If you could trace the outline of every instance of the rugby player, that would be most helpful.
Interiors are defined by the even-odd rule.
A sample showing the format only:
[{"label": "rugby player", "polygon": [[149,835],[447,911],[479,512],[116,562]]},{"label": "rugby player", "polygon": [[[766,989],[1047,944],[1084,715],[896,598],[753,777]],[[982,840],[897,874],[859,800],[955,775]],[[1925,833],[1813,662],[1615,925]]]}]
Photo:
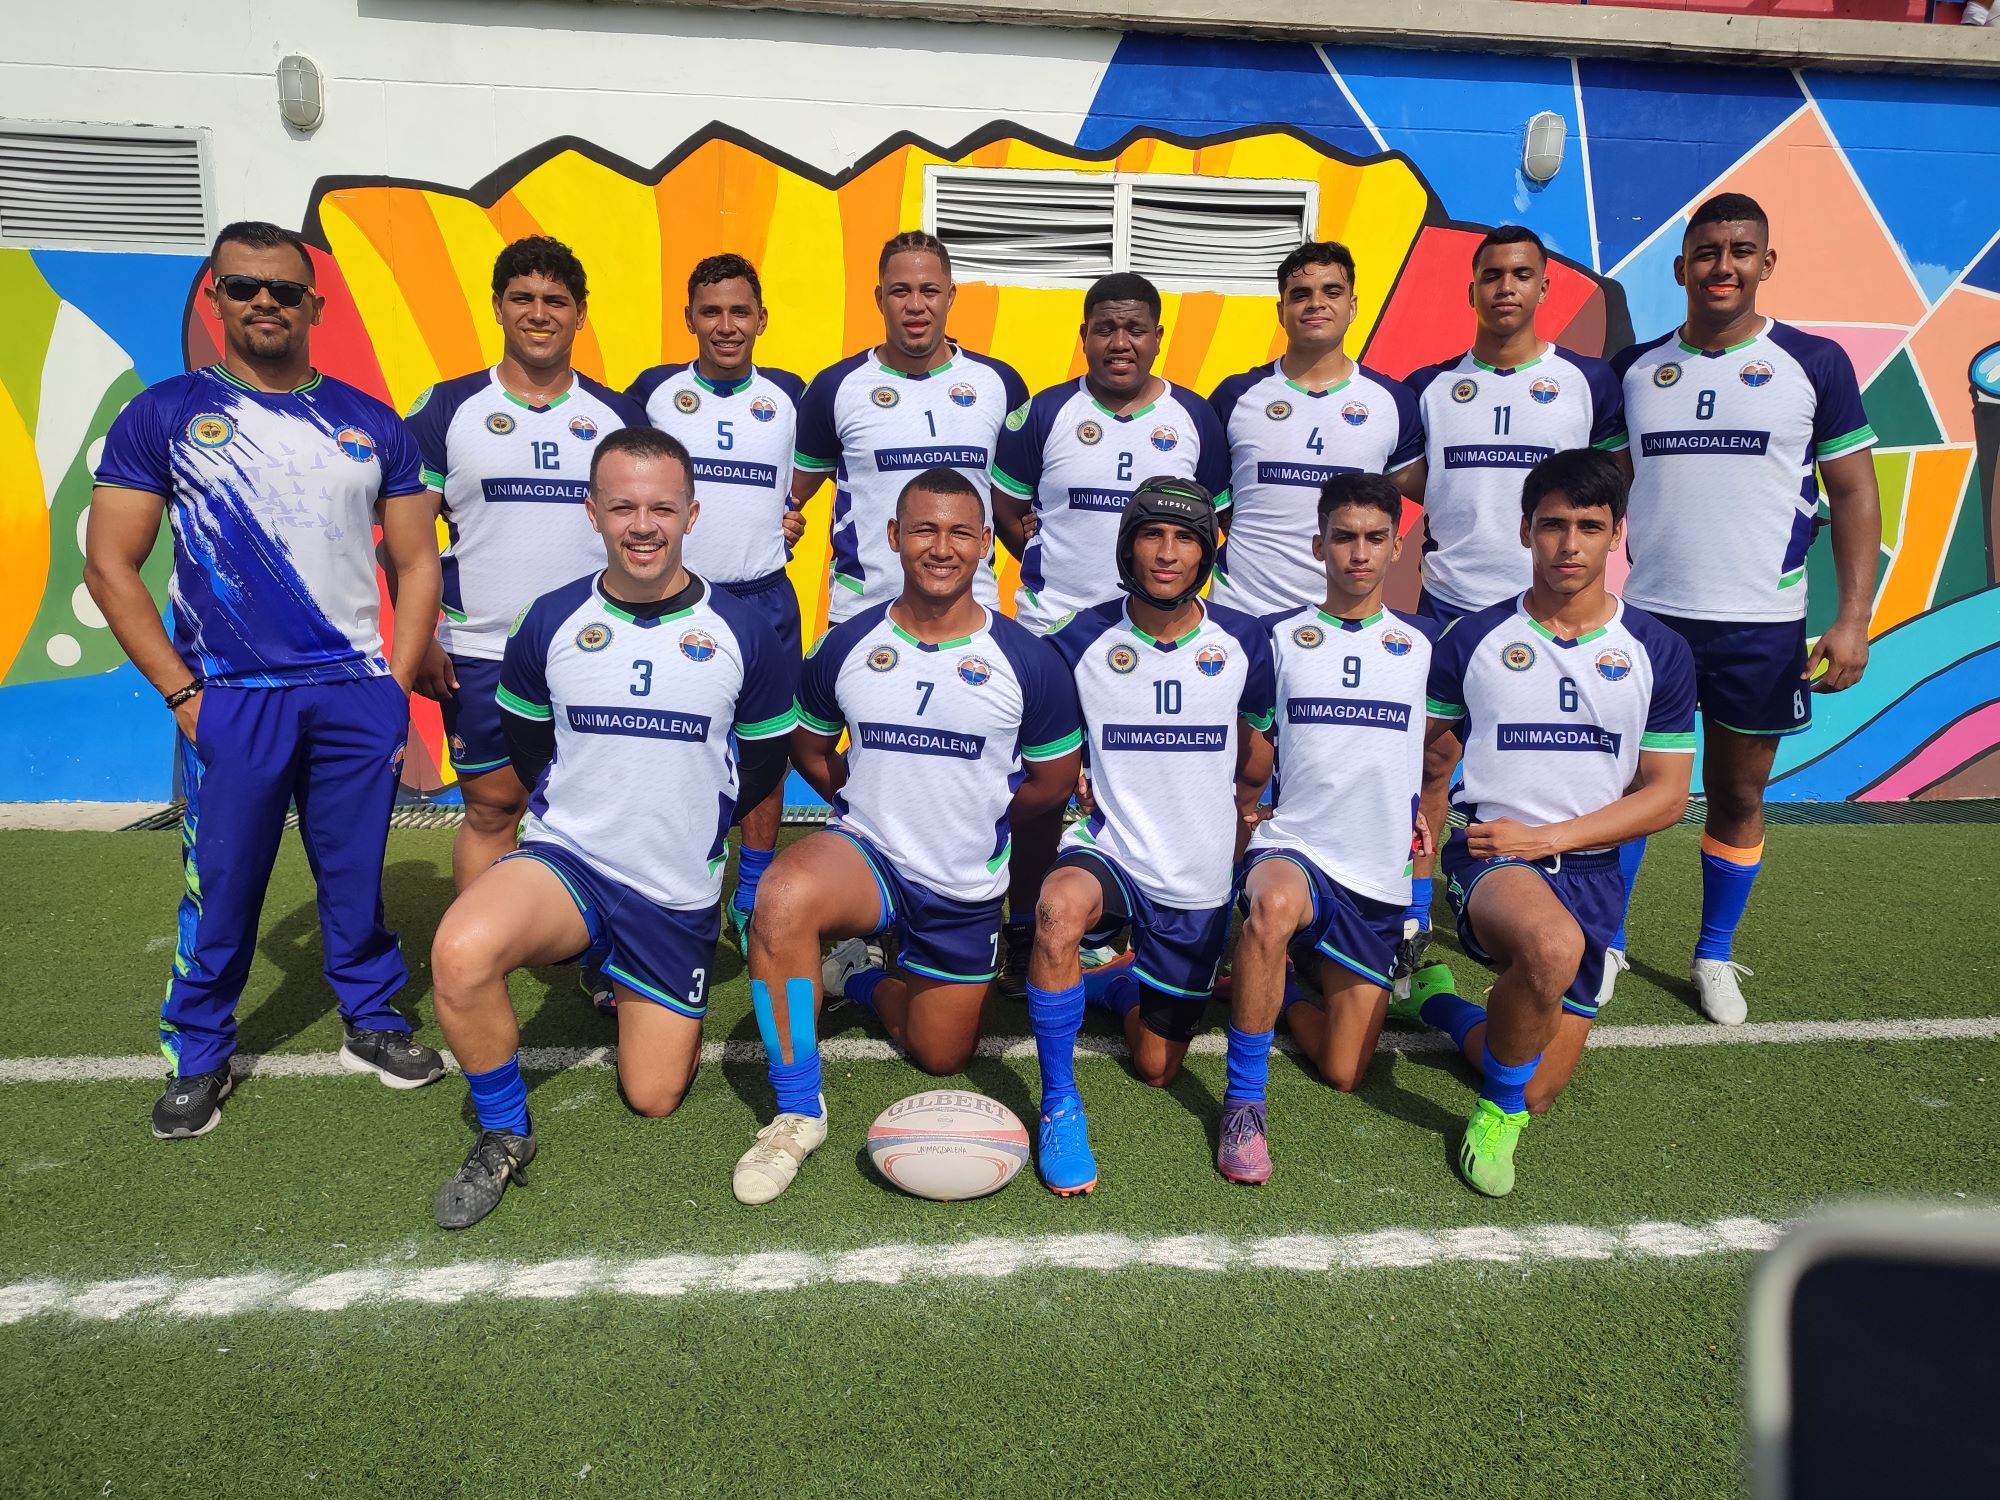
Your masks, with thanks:
[{"label": "rugby player", "polygon": [[[1046,389],[1008,415],[992,470],[996,527],[1022,563],[1015,618],[1041,634],[1069,615],[1119,597],[1118,541],[1124,505],[1140,479],[1150,474],[1194,480],[1215,497],[1217,509],[1228,505],[1228,448],[1212,409],[1198,395],[1152,374],[1164,335],[1159,292],[1143,275],[1120,273],[1100,278],[1087,290],[1079,333],[1086,367],[1083,377]],[[1036,826],[1017,827],[1001,990],[1012,998],[1023,997],[1035,929],[1034,905],[1061,833],[1058,813]]]},{"label": "rugby player", "polygon": [[1353,254],[1338,242],[1305,242],[1278,266],[1277,316],[1287,350],[1278,360],[1224,380],[1209,398],[1228,441],[1232,509],[1210,596],[1217,602],[1260,617],[1319,604],[1327,579],[1310,548],[1318,531],[1316,506],[1326,479],[1345,473],[1389,474],[1401,492],[1422,494],[1425,470],[1424,437],[1414,396],[1407,386],[1361,365],[1345,352],[1344,341],[1358,311]]},{"label": "rugby player", "polygon": [[[1217,555],[1217,511],[1208,492],[1190,480],[1147,478],[1125,504],[1115,541],[1116,572],[1125,596],[1082,611],[1046,638],[1074,675],[1088,758],[1087,819],[1071,827],[1040,891],[1026,993],[1043,1086],[1037,1167],[1046,1186],[1063,1197],[1091,1191],[1098,1175],[1072,1059],[1086,1001],[1078,944],[1102,945],[1129,931],[1132,962],[1092,976],[1102,1001],[1123,1024],[1135,1072],[1150,1085],[1165,1086],[1175,1077],[1213,991],[1229,935],[1236,830],[1269,781],[1272,678],[1268,638],[1257,620],[1199,599]],[[1230,1032],[1230,1078],[1263,1059],[1240,1059],[1237,1033]],[[1224,1114],[1225,1154],[1233,1116]]]},{"label": "rugby player", "polygon": [[[691,453],[702,524],[687,535],[686,564],[705,580],[736,595],[766,613],[781,644],[796,661],[802,649],[798,599],[785,570],[792,546],[803,532],[803,517],[791,504],[791,462],[802,382],[790,372],[756,365],[753,352],[769,320],[756,267],[738,254],[721,254],[701,260],[689,275],[684,320],[697,345],[697,359],[686,364],[659,366],[642,373],[627,392],[652,425],[675,435]],[[726,912],[739,951],[762,873],[770,864],[782,818],[785,790],[781,776],[768,797],[742,817],[737,882]]]},{"label": "rugby player", "polygon": [[[815,1017],[826,991],[871,1011],[921,1068],[940,1075],[961,1071],[974,1053],[982,1003],[999,964],[1000,905],[1006,882],[1010,819],[1059,809],[1076,785],[1080,738],[1071,678],[1048,645],[978,601],[972,589],[993,541],[980,488],[953,467],[933,467],[906,481],[889,525],[889,543],[903,570],[903,592],[828,630],[804,663],[791,754],[798,771],[833,808],[828,824],[782,851],[763,878],[749,931],[751,991],[778,1111],[734,1169],[733,1191],[746,1205],[768,1202],[789,1186],[805,1157],[827,1138]],[[893,929],[900,935],[900,979],[869,962],[864,939]],[[822,965],[821,942],[838,945]]]},{"label": "rugby player", "polygon": [[535,792],[520,848],[495,863],[448,909],[433,943],[433,966],[439,1022],[466,1076],[479,1128],[463,1164],[435,1195],[434,1215],[441,1228],[465,1228],[489,1214],[536,1156],[537,1142],[518,1059],[519,1031],[505,981],[513,970],[598,953],[617,997],[619,1087],[634,1112],[657,1119],[674,1111],[695,1076],[715,942],[726,834],[736,808],[755,808],[784,769],[784,740],[794,721],[795,665],[762,611],[689,571],[683,545],[698,512],[691,458],[675,437],[638,425],[604,435],[593,452],[585,514],[601,536],[602,568],[535,599],[509,636],[498,688],[514,769]]},{"label": "rugby player", "polygon": [[[1851,362],[1840,345],[1759,314],[1758,289],[1776,270],[1767,216],[1753,198],[1726,192],[1700,205],[1690,219],[1674,271],[1688,298],[1683,327],[1616,356],[1634,448],[1628,599],[1655,613],[1688,642],[1694,657],[1704,734],[1701,922],[1690,969],[1703,1015],[1720,1024],[1739,1024],[1748,1014],[1732,947],[1764,855],[1763,799],[1780,738],[1810,727],[1812,694],[1852,687],[1865,670],[1882,525],[1869,426]],[[1833,620],[1808,653],[1806,557],[1819,523],[1815,467],[1826,489],[1837,600]],[[1625,854],[1629,893],[1644,847],[1635,845]],[[1622,926],[1613,963],[1624,964]]]},{"label": "rugby player", "polygon": [[[1490,231],[1474,249],[1467,297],[1475,318],[1475,339],[1468,353],[1412,373],[1425,439],[1424,483],[1406,492],[1424,504],[1425,537],[1418,611],[1443,627],[1456,618],[1518,596],[1528,586],[1533,568],[1519,536],[1519,485],[1524,472],[1555,451],[1590,447],[1615,454],[1630,473],[1619,379],[1605,362],[1555,345],[1539,336],[1535,319],[1549,292],[1548,251],[1532,229],[1508,224]],[[1432,861],[1422,855],[1415,862],[1412,897],[1393,975],[1403,982],[1421,960],[1431,924]],[[1462,751],[1454,736],[1438,738],[1427,753],[1423,814],[1433,837],[1442,837],[1451,775]]]},{"label": "rugby player", "polygon": [[1571,1078],[1599,1005],[1605,952],[1624,905],[1616,846],[1673,825],[1687,802],[1694,746],[1694,668],[1682,637],[1604,587],[1606,558],[1623,538],[1627,486],[1613,456],[1584,448],[1551,455],[1532,468],[1523,485],[1521,537],[1533,554],[1533,579],[1523,595],[1454,621],[1435,646],[1428,688],[1429,737],[1455,733],[1464,746],[1463,787],[1457,802],[1467,826],[1452,831],[1439,859],[1467,955],[1500,971],[1484,1011],[1461,998],[1444,964],[1418,970],[1409,999],[1391,1010],[1444,1030],[1484,1077],[1481,1092],[1460,1144],[1458,1170],[1479,1193],[1502,1197],[1514,1187],[1514,1149],[1531,1112],[1545,1111]]},{"label": "rugby player", "polygon": [[453,840],[453,884],[461,892],[514,846],[529,795],[511,767],[496,690],[508,629],[530,601],[601,566],[604,552],[585,514],[588,469],[600,434],[644,421],[637,405],[572,368],[572,351],[587,308],[586,270],[566,245],[535,235],[505,246],[492,267],[492,311],[502,331],[503,354],[497,365],[441,382],[419,395],[407,418],[422,454],[425,483],[439,495],[449,538],[443,561],[442,617],[414,686],[439,702],[464,804],[464,818]]},{"label": "rugby player", "polygon": [[[903,586],[903,569],[884,538],[900,494],[909,477],[936,466],[955,468],[975,486],[991,526],[988,471],[1003,421],[1026,397],[1026,386],[1010,366],[950,342],[946,322],[956,295],[948,250],[940,240],[917,230],[891,237],[880,252],[875,300],[884,322],[884,342],[832,365],[812,380],[799,405],[792,495],[802,507],[830,476],[834,481],[828,616],[835,624],[895,596]],[[985,606],[998,604],[990,557],[982,559],[974,579],[975,599]]]},{"label": "rugby player", "polygon": [[[1433,627],[1428,620],[1388,610],[1381,600],[1390,569],[1399,556],[1402,495],[1393,480],[1369,471],[1334,475],[1321,486],[1313,550],[1322,563],[1323,601],[1268,620],[1276,673],[1277,757],[1284,771],[1271,804],[1247,810],[1253,823],[1244,882],[1246,918],[1233,961],[1229,1076],[1219,1168],[1231,1181],[1259,1183],[1271,1175],[1265,1111],[1265,1070],[1274,1026],[1281,1013],[1304,1054],[1336,1089],[1353,1091],[1366,1072],[1386,1012],[1391,969],[1409,898],[1414,826],[1420,845],[1428,833],[1417,815]],[[1287,988],[1287,952],[1297,944],[1317,955],[1320,1000]]]},{"label": "rugby player", "polygon": [[[151,385],[123,408],[106,438],[87,519],[85,584],[121,647],[164,700],[179,731],[186,893],[158,1038],[174,1072],[151,1114],[156,1138],[190,1138],[213,1129],[231,1089],[236,1009],[254,957],[259,913],[291,806],[316,880],[326,976],[345,1024],[341,1063],[399,1088],[416,1088],[442,1075],[440,1054],[411,1040],[411,1023],[391,1002],[408,978],[396,935],[385,927],[380,884],[386,839],[408,732],[407,692],[424,654],[440,591],[434,502],[424,486],[416,444],[391,407],[312,368],[311,332],[324,310],[309,252],[298,235],[264,222],[228,224],[214,241],[206,297],[222,328],[221,363]],[[139,571],[158,538],[163,512],[174,531],[171,637]],[[372,530],[376,523],[404,605],[384,657]]]}]

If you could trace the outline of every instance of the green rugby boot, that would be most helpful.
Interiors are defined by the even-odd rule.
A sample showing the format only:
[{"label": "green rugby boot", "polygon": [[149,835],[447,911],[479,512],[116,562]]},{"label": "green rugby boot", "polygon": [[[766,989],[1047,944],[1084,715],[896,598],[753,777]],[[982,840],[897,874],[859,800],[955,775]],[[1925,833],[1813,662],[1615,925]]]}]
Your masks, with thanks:
[{"label": "green rugby boot", "polygon": [[1422,1024],[1421,1007],[1434,994],[1458,992],[1455,979],[1447,964],[1440,962],[1422,966],[1393,989],[1387,1011],[1388,1019]]},{"label": "green rugby boot", "polygon": [[1519,1138],[1529,1119],[1528,1111],[1504,1112],[1489,1100],[1481,1097],[1466,1125],[1458,1157],[1458,1169],[1468,1185],[1488,1197],[1504,1197],[1513,1190],[1515,1179],[1513,1156]]}]

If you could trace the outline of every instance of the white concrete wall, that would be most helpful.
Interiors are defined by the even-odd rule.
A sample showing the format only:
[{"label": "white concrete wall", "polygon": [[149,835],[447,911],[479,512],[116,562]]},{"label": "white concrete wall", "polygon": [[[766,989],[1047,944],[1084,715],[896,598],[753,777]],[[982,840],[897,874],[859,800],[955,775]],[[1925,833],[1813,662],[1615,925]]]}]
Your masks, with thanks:
[{"label": "white concrete wall", "polygon": [[[384,174],[464,188],[516,154],[558,134],[573,134],[649,166],[710,120],[720,120],[823,169],[837,169],[900,130],[949,143],[1001,117],[1070,140],[1119,37],[1112,32],[813,17],[782,13],[591,4],[581,0],[67,0],[59,24],[0,26],[0,118],[209,128],[216,222],[252,216],[297,225],[319,176]],[[275,64],[293,50],[312,56],[327,77],[325,122],[309,136],[290,129],[278,115]]]}]

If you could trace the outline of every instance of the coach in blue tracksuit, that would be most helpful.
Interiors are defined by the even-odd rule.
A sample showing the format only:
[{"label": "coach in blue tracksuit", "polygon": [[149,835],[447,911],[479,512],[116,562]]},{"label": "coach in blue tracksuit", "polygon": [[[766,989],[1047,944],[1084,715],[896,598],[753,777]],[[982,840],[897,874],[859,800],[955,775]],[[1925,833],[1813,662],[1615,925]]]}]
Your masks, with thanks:
[{"label": "coach in blue tracksuit", "polygon": [[[153,1110],[153,1134],[165,1140],[211,1130],[230,1090],[236,1007],[253,957],[259,916],[289,805],[296,803],[303,842],[316,879],[327,975],[346,1027],[341,1062],[396,1087],[415,1088],[442,1075],[438,1052],[412,1043],[410,1022],[390,1004],[408,974],[381,907],[381,869],[408,721],[406,692],[432,631],[441,590],[432,498],[424,488],[417,449],[392,408],[311,368],[310,333],[323,308],[304,241],[273,225],[249,222],[223,228],[212,251],[210,299],[225,336],[221,364],[152,385],[121,412],[105,442],[86,537],[86,584],[115,636],[175,716],[186,799],[178,944],[159,1032],[174,1074]],[[171,639],[139,574],[166,512],[174,536]],[[377,523],[400,590],[397,638],[384,660],[372,528]]]}]

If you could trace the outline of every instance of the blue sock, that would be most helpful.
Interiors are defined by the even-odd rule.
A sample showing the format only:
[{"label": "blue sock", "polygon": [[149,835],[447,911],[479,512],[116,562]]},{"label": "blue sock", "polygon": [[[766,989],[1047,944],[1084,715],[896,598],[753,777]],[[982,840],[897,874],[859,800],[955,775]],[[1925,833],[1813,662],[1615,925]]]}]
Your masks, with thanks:
[{"label": "blue sock", "polygon": [[1647,840],[1640,837],[1619,847],[1618,855],[1624,893],[1624,903],[1617,931],[1606,946],[1624,951],[1627,947],[1626,922],[1640,867],[1646,852]]},{"label": "blue sock", "polygon": [[1273,1039],[1272,1031],[1253,1033],[1240,1031],[1232,1025],[1227,1028],[1226,1077],[1224,1107],[1245,1103],[1263,1103],[1265,1098],[1269,1055]]},{"label": "blue sock", "polygon": [[873,996],[880,983],[888,977],[886,969],[871,967],[858,970],[849,975],[843,984],[843,995],[849,1001],[874,1014]]},{"label": "blue sock", "polygon": [[526,1086],[519,1069],[519,1060],[517,1052],[495,1069],[483,1073],[467,1072],[466,1077],[481,1128],[523,1135],[530,1133]]},{"label": "blue sock", "polygon": [[[1116,963],[1082,971],[1081,983],[1087,1005],[1111,1011],[1120,1018],[1137,1002],[1137,986],[1128,963]],[[1121,992],[1127,988],[1131,989],[1130,997],[1114,996],[1114,991]]]},{"label": "blue sock", "polygon": [[1456,1047],[1462,1050],[1469,1031],[1487,1019],[1486,1010],[1451,992],[1441,992],[1428,997],[1420,1008],[1419,1017],[1425,1024],[1448,1034]]},{"label": "blue sock", "polygon": [[1540,1064],[1541,1054],[1521,1065],[1507,1065],[1498,1061],[1487,1046],[1483,1045],[1481,1063],[1484,1082],[1480,1097],[1491,1102],[1506,1113],[1517,1113],[1525,1110],[1525,1086]]},{"label": "blue sock", "polygon": [[738,877],[731,904],[739,911],[748,912],[753,909],[755,896],[762,875],[774,858],[774,850],[752,848],[745,846],[739,850]]},{"label": "blue sock", "polygon": [[1042,1106],[1045,1114],[1062,1101],[1081,1102],[1073,1075],[1074,1051],[1085,1008],[1085,990],[1081,983],[1059,991],[1047,991],[1030,983],[1027,990],[1028,1015],[1036,1041],[1041,1083]]},{"label": "blue sock", "polygon": [[1411,897],[1406,913],[1406,920],[1416,920],[1421,929],[1428,930],[1431,926],[1431,913],[1433,894],[1432,877],[1413,877],[1411,883]]},{"label": "blue sock", "polygon": [[751,982],[753,1009],[767,1057],[767,1072],[773,1087],[779,1112],[821,1116],[822,1069],[816,1038],[812,980],[794,977],[785,981],[793,1063],[782,1062],[782,1047],[768,985],[759,979]]},{"label": "blue sock", "polygon": [[1762,842],[1751,850],[1728,846],[1705,835],[1702,840],[1702,903],[1700,933],[1694,949],[1695,958],[1729,960],[1733,955],[1733,937],[1743,917],[1757,874],[1761,868]]}]

